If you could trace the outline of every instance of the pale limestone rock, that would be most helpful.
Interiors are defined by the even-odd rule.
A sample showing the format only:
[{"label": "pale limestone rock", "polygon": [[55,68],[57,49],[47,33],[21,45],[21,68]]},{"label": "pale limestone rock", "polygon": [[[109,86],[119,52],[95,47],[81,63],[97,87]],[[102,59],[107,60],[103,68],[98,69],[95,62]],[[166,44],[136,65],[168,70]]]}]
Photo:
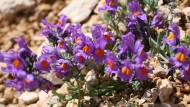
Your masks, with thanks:
[{"label": "pale limestone rock", "polygon": [[91,13],[98,2],[98,0],[74,0],[74,1],[70,3],[67,7],[63,8],[61,12],[58,15],[64,14],[70,19],[72,23],[79,23],[83,21],[87,18],[89,17],[90,13]]},{"label": "pale limestone rock", "polygon": [[184,94],[183,99],[184,102],[190,103],[190,95],[188,95]]},{"label": "pale limestone rock", "polygon": [[167,69],[166,69],[161,66],[157,66],[153,71],[153,75],[154,74],[159,77],[163,78],[167,77],[166,76]]},{"label": "pale limestone rock", "polygon": [[29,92],[25,91],[27,92],[22,93],[20,97],[19,96],[19,100],[25,101],[23,102],[26,104],[31,104],[37,101],[38,99],[38,94],[35,92]]},{"label": "pale limestone rock", "polygon": [[63,81],[55,76],[53,72],[50,72],[47,76],[47,80],[48,80],[54,84],[54,85],[58,85],[63,84]]},{"label": "pale limestone rock", "polygon": [[56,92],[60,94],[64,95],[68,94],[68,88],[67,90],[68,87],[66,83],[65,83],[60,87],[62,88],[57,89],[57,91]]},{"label": "pale limestone rock", "polygon": [[51,107],[51,105],[47,104],[51,101],[48,99],[44,100],[40,100],[36,103],[36,107]]},{"label": "pale limestone rock", "polygon": [[157,88],[151,88],[153,89],[148,89],[141,98],[139,102],[139,104],[142,104],[146,101],[150,103],[154,103],[158,96],[158,92]]},{"label": "pale limestone rock", "polygon": [[167,102],[169,99],[170,94],[173,92],[173,88],[169,80],[167,79],[161,79],[163,80],[160,79],[158,80],[157,81],[157,86],[159,91],[159,95],[158,93],[160,101],[163,102]]},{"label": "pale limestone rock", "polygon": [[67,107],[78,107],[78,99],[74,99],[70,101],[69,101],[66,106]]},{"label": "pale limestone rock", "polygon": [[2,96],[7,100],[5,101],[9,101],[8,102],[13,100],[15,91],[14,92],[13,88],[6,88],[4,91],[4,95]]},{"label": "pale limestone rock", "polygon": [[0,5],[0,11],[1,13],[6,15],[13,14],[14,14],[20,11],[28,9],[35,4],[35,0],[1,0]]},{"label": "pale limestone rock", "polygon": [[44,100],[48,98],[48,93],[47,93],[42,90],[38,93],[39,97],[39,100]]},{"label": "pale limestone rock", "polygon": [[188,17],[190,17],[190,7],[187,7],[183,9],[184,14]]},{"label": "pale limestone rock", "polygon": [[93,86],[97,85],[98,79],[97,81],[97,76],[95,70],[92,69],[92,70],[88,72],[85,78],[85,79],[88,84],[88,85]]}]

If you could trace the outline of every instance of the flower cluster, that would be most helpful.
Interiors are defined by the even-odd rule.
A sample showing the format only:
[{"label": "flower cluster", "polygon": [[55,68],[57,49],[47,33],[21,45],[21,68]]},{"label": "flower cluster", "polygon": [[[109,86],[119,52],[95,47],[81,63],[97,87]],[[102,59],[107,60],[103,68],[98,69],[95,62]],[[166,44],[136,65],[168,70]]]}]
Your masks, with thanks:
[{"label": "flower cluster", "polygon": [[14,90],[20,91],[24,89],[27,90],[33,90],[39,88],[40,88],[47,92],[48,91],[54,88],[54,86],[50,81],[46,80],[39,76],[40,73],[39,73],[38,69],[35,68],[36,54],[32,53],[32,51],[28,48],[26,43],[23,37],[18,38],[13,39],[18,43],[19,47],[18,51],[10,50],[7,52],[0,52],[0,62],[3,62],[7,64],[7,66],[6,67],[2,67],[2,71],[10,73],[15,78],[12,80],[5,80],[7,86],[9,87],[13,87],[16,89]]},{"label": "flower cluster", "polygon": [[[144,64],[144,60],[145,62],[151,54],[151,52],[156,50],[158,54],[161,50],[159,46],[152,50],[149,40],[156,40],[157,36],[153,29],[156,27],[162,27],[165,22],[162,15],[159,13],[153,17],[153,20],[151,21],[141,7],[138,0],[133,0],[129,2],[128,7],[130,11],[124,18],[117,15],[121,8],[118,5],[118,0],[106,0],[103,6],[99,8],[99,11],[107,10],[113,22],[111,31],[108,26],[103,26],[98,24],[94,25],[91,29],[92,35],[86,35],[82,32],[80,24],[70,24],[66,27],[67,18],[65,15],[61,15],[59,21],[55,24],[51,24],[45,19],[41,20],[44,26],[41,29],[42,31],[39,36],[46,36],[48,40],[52,43],[52,46],[43,46],[41,56],[37,57],[27,46],[25,41],[23,37],[15,38],[15,40],[18,44],[20,48],[19,47],[18,51],[11,50],[7,52],[0,52],[0,62],[4,62],[8,65],[6,67],[2,67],[2,71],[10,73],[15,78],[12,80],[5,80],[6,84],[10,87],[15,87],[16,91],[20,91],[24,89],[29,90],[40,88],[46,91],[54,88],[54,85],[49,81],[41,77],[40,74],[46,74],[52,71],[56,77],[61,79],[66,76],[72,78],[72,73],[75,72],[79,73],[80,72],[79,68],[85,66],[87,61],[90,59],[94,59],[94,62],[98,65],[105,65],[105,72],[109,73],[111,78],[114,75],[120,77],[121,81],[126,82],[130,82],[134,79],[138,79],[142,83],[143,81],[148,79],[148,73],[152,73],[152,69]],[[169,62],[172,67],[168,70],[170,71],[176,69],[176,68],[181,70],[183,74],[184,79],[188,82],[190,75],[190,62],[189,58],[190,50],[184,45],[180,45],[180,32],[177,24],[170,24],[168,29],[170,32],[169,36],[167,35],[162,36],[159,42],[161,41],[163,44],[163,51],[165,48],[169,48],[173,54],[167,53],[166,55],[170,56]],[[118,23],[113,21],[118,21],[125,22],[127,30],[125,33],[121,33],[118,29]]]}]

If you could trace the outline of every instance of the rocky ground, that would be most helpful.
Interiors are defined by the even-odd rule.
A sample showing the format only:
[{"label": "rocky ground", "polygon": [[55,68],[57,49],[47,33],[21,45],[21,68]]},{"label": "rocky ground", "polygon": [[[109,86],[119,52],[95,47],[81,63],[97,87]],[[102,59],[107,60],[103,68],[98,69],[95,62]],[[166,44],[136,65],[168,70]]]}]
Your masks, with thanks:
[{"label": "rocky ground", "polygon": [[[12,49],[17,50],[18,46],[12,38],[17,37],[23,35],[32,51],[40,55],[40,46],[43,45],[44,38],[38,36],[40,32],[40,22],[45,16],[50,23],[56,23],[58,20],[58,16],[62,13],[66,14],[69,18],[69,22],[74,23],[82,23],[82,29],[85,34],[90,34],[90,29],[92,25],[97,24],[102,24],[101,17],[102,19],[102,13],[97,12],[97,8],[102,4],[103,0],[38,0],[1,0],[0,3],[0,44],[0,51],[7,51],[12,48]],[[166,75],[167,67],[164,67],[159,64],[159,58],[151,58],[148,63],[154,69],[152,75],[151,73],[150,78],[153,81],[147,89],[137,96],[134,96],[130,101],[142,107],[190,107],[190,82],[185,82],[172,77],[167,77]],[[51,91],[47,94],[41,90],[37,90],[32,92],[15,92],[13,88],[7,88],[2,80],[12,77],[8,74],[4,73],[0,71],[0,107],[60,107],[63,105],[58,103],[59,104],[48,105],[48,103],[56,101],[57,97],[52,94]],[[190,0],[180,0],[178,7],[174,11],[175,15],[173,22],[177,23],[180,27],[182,39],[186,35],[190,34]],[[101,101],[100,106],[103,107],[110,107],[126,105],[121,101],[121,97],[130,97],[124,93],[110,97],[97,98]],[[52,76],[48,73],[47,78],[61,87],[56,91],[64,95],[68,93],[67,89],[67,85],[62,83],[63,82]],[[160,10],[164,14],[169,14],[168,6],[169,0],[158,0]],[[77,107],[77,100],[71,100],[67,105],[67,107]],[[120,29],[125,29],[125,26],[120,25]],[[158,33],[164,29],[156,29]],[[117,101],[113,101],[112,99],[117,99],[115,98],[119,97]],[[0,66],[4,66],[4,64],[0,63]],[[123,2],[128,0],[119,0]],[[89,100],[87,97],[83,100]],[[154,85],[151,84],[155,83]]]}]

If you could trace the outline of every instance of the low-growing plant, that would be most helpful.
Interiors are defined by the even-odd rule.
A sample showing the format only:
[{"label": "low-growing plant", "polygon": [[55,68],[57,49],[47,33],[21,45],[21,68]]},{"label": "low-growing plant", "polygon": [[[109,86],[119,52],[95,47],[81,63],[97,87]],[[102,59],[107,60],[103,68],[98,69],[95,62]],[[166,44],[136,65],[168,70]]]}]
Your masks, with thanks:
[{"label": "low-growing plant", "polygon": [[[189,81],[190,73],[190,62],[189,57],[190,51],[189,47],[190,45],[189,36],[185,37],[184,41],[180,41],[180,31],[178,25],[166,20],[161,13],[157,12],[154,17],[147,15],[152,11],[156,11],[157,2],[154,0],[144,0],[144,3],[147,7],[147,11],[144,11],[137,0],[131,0],[126,7],[126,5],[118,2],[118,0],[105,0],[103,6],[99,8],[99,11],[105,11],[105,15],[103,21],[108,25],[102,25],[96,24],[91,29],[92,35],[86,35],[82,32],[80,24],[70,24],[66,27],[67,19],[66,15],[62,14],[59,19],[58,23],[54,24],[48,23],[46,19],[41,20],[44,26],[41,29],[40,36],[44,36],[48,39],[51,46],[43,46],[42,53],[39,57],[29,49],[23,37],[13,39],[18,43],[19,47],[18,51],[10,50],[7,52],[0,52],[0,62],[6,63],[7,67],[2,67],[2,71],[10,73],[15,78],[12,80],[5,80],[6,86],[9,87],[13,87],[17,91],[27,90],[30,91],[39,88],[47,92],[52,90],[53,94],[57,95],[59,99],[58,102],[61,102],[65,105],[72,99],[78,99],[78,105],[79,107],[87,103],[82,100],[83,97],[88,96],[94,100],[88,103],[100,103],[92,98],[103,96],[107,96],[115,94],[122,91],[128,87],[130,87],[138,94],[144,90],[143,85],[147,81],[151,82],[148,78],[148,73],[152,73],[152,68],[144,63],[149,57],[158,56],[162,58],[160,61],[161,64],[167,64],[169,67],[167,74],[178,69],[180,70],[185,81]],[[64,96],[56,92],[53,83],[39,75],[48,73],[52,71],[56,77],[62,79],[68,86],[69,93]],[[101,71],[96,71],[97,78],[94,84],[96,85],[91,84],[85,79],[85,75],[81,73],[87,66],[90,60],[90,63],[95,62],[97,66],[102,67]],[[119,23],[123,23],[128,30],[122,32],[119,28]],[[160,33],[155,32],[155,27],[160,28],[165,28],[166,30]],[[130,102],[125,106],[136,107],[133,102]],[[76,81],[75,85],[70,83],[70,79],[74,79]],[[176,4],[172,1],[171,4],[173,8]],[[167,22],[170,26],[164,26]],[[56,102],[50,102],[50,104],[58,103]],[[100,80],[103,78],[107,80]]]}]

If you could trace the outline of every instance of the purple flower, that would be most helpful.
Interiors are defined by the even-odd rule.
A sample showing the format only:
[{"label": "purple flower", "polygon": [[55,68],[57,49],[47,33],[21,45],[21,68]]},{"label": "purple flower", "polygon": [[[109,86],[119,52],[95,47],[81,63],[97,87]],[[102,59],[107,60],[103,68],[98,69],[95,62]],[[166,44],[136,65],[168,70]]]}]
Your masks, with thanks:
[{"label": "purple flower", "polygon": [[115,39],[113,36],[111,31],[107,31],[109,32],[104,32],[104,34],[102,38],[105,42],[106,40],[106,43],[112,43],[116,40]]},{"label": "purple flower", "polygon": [[46,55],[41,55],[37,62],[36,62],[35,66],[39,71],[40,69],[41,73],[45,73],[50,72],[51,68],[50,66],[51,62]]},{"label": "purple flower", "polygon": [[46,19],[43,19],[42,22],[44,26],[44,27],[41,28],[42,32],[38,35],[41,36],[53,36],[52,27],[52,25],[48,23]]},{"label": "purple flower", "polygon": [[61,14],[59,20],[57,24],[62,27],[64,27],[66,24],[67,20],[67,16],[63,14]]},{"label": "purple flower", "polygon": [[[14,68],[17,69],[24,69],[24,68],[26,65],[25,61],[20,57],[15,53],[17,52],[11,51],[7,52],[9,53],[4,52],[0,52],[0,53],[2,57],[2,61],[8,65],[6,69],[7,70],[8,69],[14,67],[13,70]],[[14,71],[10,71],[8,72],[12,72]],[[4,69],[5,71],[5,68],[3,68]],[[13,67],[10,67],[11,66]]]},{"label": "purple flower", "polygon": [[96,40],[101,39],[99,40],[103,40],[107,43],[105,44],[109,43],[113,43],[113,42],[115,39],[113,36],[111,31],[105,32],[106,27],[104,26],[102,26],[98,24],[92,27],[92,37]]},{"label": "purple flower", "polygon": [[122,38],[122,47],[124,50],[128,49],[132,51],[134,47],[135,36],[130,32],[125,35],[122,35],[121,40]]},{"label": "purple flower", "polygon": [[80,66],[84,65],[86,58],[83,56],[85,56],[83,52],[82,51],[81,49],[80,51],[78,51],[74,57],[74,62],[78,64],[76,65],[80,65]]},{"label": "purple flower", "polygon": [[187,58],[190,53],[190,49],[187,49],[186,46],[182,45],[177,47],[177,52],[175,56],[176,57],[172,57],[169,59],[169,63],[175,65],[177,67],[183,66],[181,67],[185,70],[188,70],[188,67]]},{"label": "purple flower", "polygon": [[90,38],[86,36],[84,40],[84,41],[79,44],[77,44],[77,45],[74,49],[74,50],[76,53],[80,50],[82,50],[82,51],[84,54],[85,59],[86,59],[91,56],[94,50],[94,46],[92,42],[91,38]]},{"label": "purple flower", "polygon": [[67,60],[61,59],[60,59],[56,61],[58,62],[52,65],[52,66],[54,69],[54,71],[59,72],[64,74],[68,73],[71,69],[71,62]]},{"label": "purple flower", "polygon": [[104,61],[107,66],[106,72],[109,72],[111,77],[112,77],[112,74],[118,74],[119,73],[119,69],[120,65],[116,56],[114,55],[116,54],[112,54],[109,50],[106,52],[106,57],[105,61]]},{"label": "purple flower", "polygon": [[104,35],[105,27],[100,26],[102,25],[97,24],[93,26],[91,30],[92,31],[92,35],[93,39],[97,40],[98,39],[99,39]]},{"label": "purple flower", "polygon": [[163,42],[164,40],[164,44],[165,43],[169,45],[169,46],[173,46],[177,44],[179,42],[180,36],[180,31],[178,25],[174,23],[175,24],[171,24],[169,27],[170,32],[171,31],[168,37],[166,38],[164,38]]},{"label": "purple flower", "polygon": [[119,9],[118,4],[118,0],[105,0],[104,5],[102,7],[98,8],[98,11],[106,10],[111,11],[118,11]]},{"label": "purple flower", "polygon": [[136,54],[136,58],[135,59],[136,63],[140,64],[144,63],[142,62],[145,61],[148,57],[149,55],[150,57],[150,52],[145,52],[144,49],[144,45],[141,44],[141,40],[137,40],[134,47],[134,53]]},{"label": "purple flower", "polygon": [[123,61],[122,62],[123,66],[121,71],[118,75],[121,79],[121,81],[125,82],[127,79],[130,83],[132,81],[133,77],[133,67],[132,63],[128,62],[130,61],[125,60]]},{"label": "purple flower", "polygon": [[93,56],[93,57],[97,64],[101,64],[105,58],[104,46],[105,47],[106,46],[106,42],[102,40],[102,42],[100,39],[98,40],[94,43],[95,49]]},{"label": "purple flower", "polygon": [[151,73],[152,71],[153,70],[149,67],[147,67],[143,65],[136,65],[135,68],[136,74],[136,78],[140,80],[141,84],[143,81],[143,80],[147,80],[148,78],[148,73]]},{"label": "purple flower", "polygon": [[20,36],[20,38],[14,38],[15,42],[16,41],[20,48],[23,48],[31,52],[31,51],[28,47],[24,38],[22,37],[24,36]]},{"label": "purple flower", "polygon": [[146,21],[147,19],[146,14],[144,14],[144,13],[138,1],[139,0],[133,0],[133,1],[128,3],[128,6],[134,17],[140,18],[142,20]]},{"label": "purple flower", "polygon": [[183,76],[184,80],[189,81],[190,77],[190,61],[188,64],[188,69],[186,70],[183,69],[179,70],[183,73],[182,78]]},{"label": "purple flower", "polygon": [[164,22],[166,22],[162,19],[162,15],[160,14],[158,14],[155,16],[154,17],[151,24],[153,26],[163,26]]},{"label": "purple flower", "polygon": [[40,77],[37,77],[37,78],[39,82],[39,88],[43,90],[44,90],[47,94],[49,90],[55,89],[55,87],[52,82],[51,82]]}]

